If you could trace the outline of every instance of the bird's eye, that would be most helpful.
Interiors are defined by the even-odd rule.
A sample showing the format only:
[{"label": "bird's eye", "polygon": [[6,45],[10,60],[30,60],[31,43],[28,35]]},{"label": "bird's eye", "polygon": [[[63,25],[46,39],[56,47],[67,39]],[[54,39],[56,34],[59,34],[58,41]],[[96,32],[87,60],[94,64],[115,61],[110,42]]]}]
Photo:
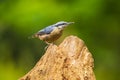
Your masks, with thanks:
[{"label": "bird's eye", "polygon": [[60,24],[56,24],[56,27],[62,26],[67,24],[66,23],[62,23]]},{"label": "bird's eye", "polygon": [[60,25],[65,25],[67,23],[63,23]]},{"label": "bird's eye", "polygon": [[66,23],[62,23],[60,24],[59,25],[59,26],[66,25]]}]

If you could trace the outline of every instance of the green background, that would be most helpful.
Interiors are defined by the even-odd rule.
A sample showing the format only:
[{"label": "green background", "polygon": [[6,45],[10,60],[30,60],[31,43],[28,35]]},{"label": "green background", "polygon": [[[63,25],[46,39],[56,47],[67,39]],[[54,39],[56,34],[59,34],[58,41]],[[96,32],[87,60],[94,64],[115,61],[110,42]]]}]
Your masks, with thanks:
[{"label": "green background", "polygon": [[120,56],[120,0],[0,0],[0,80],[16,80],[22,76],[30,70],[36,63],[43,54],[45,50],[44,51],[44,47],[47,45],[42,41],[38,39],[28,39],[29,35],[30,36],[41,29],[47,26],[55,23],[59,21],[72,21],[76,23],[66,28],[62,37],[57,41],[58,43],[62,42],[65,37],[70,35],[74,35],[84,40],[86,44],[93,56],[95,60],[95,66],[94,70],[97,80],[120,80],[120,64],[119,60]]}]

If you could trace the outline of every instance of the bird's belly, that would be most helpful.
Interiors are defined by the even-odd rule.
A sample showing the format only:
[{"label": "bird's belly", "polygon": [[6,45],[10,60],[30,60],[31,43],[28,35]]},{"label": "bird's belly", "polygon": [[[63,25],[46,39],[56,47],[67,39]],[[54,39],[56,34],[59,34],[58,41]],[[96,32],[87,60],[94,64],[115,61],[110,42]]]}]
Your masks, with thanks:
[{"label": "bird's belly", "polygon": [[59,38],[62,34],[62,31],[61,33],[51,34],[47,34],[39,36],[40,39],[49,43],[53,42]]}]

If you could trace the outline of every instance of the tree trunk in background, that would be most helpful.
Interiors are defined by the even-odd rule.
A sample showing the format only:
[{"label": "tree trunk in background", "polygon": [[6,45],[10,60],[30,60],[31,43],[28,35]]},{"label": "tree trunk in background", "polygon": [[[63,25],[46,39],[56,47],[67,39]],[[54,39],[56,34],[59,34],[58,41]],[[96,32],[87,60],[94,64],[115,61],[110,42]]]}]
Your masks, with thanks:
[{"label": "tree trunk in background", "polygon": [[82,40],[75,36],[70,36],[66,38],[65,39],[59,46],[52,44],[51,44],[46,51],[46,52],[42,57],[37,63],[34,68],[30,71],[24,76],[19,80],[96,80],[95,77],[93,70],[94,64],[94,59],[92,58],[92,54],[91,54]]}]

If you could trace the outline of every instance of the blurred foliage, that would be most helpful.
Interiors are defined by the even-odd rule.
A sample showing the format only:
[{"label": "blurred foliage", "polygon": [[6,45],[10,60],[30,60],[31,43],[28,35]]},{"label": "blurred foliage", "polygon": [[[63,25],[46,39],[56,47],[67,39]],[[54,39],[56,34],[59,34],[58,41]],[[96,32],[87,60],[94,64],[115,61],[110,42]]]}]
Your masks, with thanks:
[{"label": "blurred foliage", "polygon": [[63,37],[57,42],[61,42],[66,36],[71,35],[75,35],[83,39],[88,47],[91,53],[92,53],[95,60],[95,73],[97,80],[120,80],[120,71],[119,69],[120,65],[119,61],[120,53],[120,1],[118,0],[0,0],[0,73],[0,80],[15,80],[19,78],[29,71],[35,64],[43,54],[45,50],[43,49],[46,45],[44,42],[37,39],[28,39],[28,37],[35,33],[37,31],[45,27],[46,26],[50,25],[59,21],[73,21],[76,23],[65,29]]}]

